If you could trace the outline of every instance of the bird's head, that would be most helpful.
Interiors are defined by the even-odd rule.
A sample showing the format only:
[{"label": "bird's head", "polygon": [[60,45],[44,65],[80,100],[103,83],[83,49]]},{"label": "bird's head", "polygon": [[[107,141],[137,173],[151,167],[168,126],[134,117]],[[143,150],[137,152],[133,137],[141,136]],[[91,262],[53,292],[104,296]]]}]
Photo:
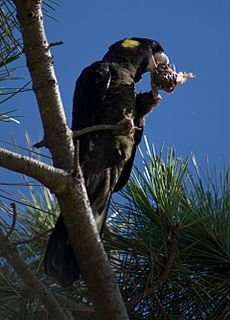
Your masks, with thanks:
[{"label": "bird's head", "polygon": [[169,57],[165,54],[161,44],[157,41],[151,39],[132,37],[134,38],[127,38],[119,41],[110,46],[108,51],[104,57],[102,61],[118,62],[124,67],[128,69],[133,75],[136,82],[140,80],[143,73],[148,72],[153,72],[159,63],[162,63],[168,65],[169,63]]}]

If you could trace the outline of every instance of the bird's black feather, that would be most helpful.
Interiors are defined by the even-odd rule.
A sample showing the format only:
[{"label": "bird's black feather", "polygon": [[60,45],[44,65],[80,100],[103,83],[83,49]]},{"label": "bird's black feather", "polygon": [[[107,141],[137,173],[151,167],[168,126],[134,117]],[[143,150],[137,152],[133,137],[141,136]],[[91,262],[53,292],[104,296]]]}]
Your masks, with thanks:
[{"label": "bird's black feather", "polygon": [[75,280],[79,278],[79,268],[72,248],[69,242],[67,232],[62,215],[60,215],[57,221],[54,229],[50,237],[45,254],[44,261],[44,268],[46,273],[51,275],[58,279],[62,286],[67,286],[71,285]]},{"label": "bird's black feather", "polygon": [[76,83],[73,101],[72,126],[72,130],[79,130],[93,125],[97,121],[95,118],[100,115],[104,105],[104,100],[106,93],[111,77],[111,75],[108,64],[98,61],[83,70],[81,74]]},{"label": "bird's black feather", "polygon": [[[112,192],[119,191],[126,183],[130,175],[137,147],[141,140],[144,126],[144,117],[151,109],[154,102],[152,93],[136,95],[135,90],[135,82],[140,78],[153,55],[153,41],[143,38],[143,45],[136,49],[127,49],[123,46],[119,48],[121,42],[111,47],[109,51],[105,56],[102,61],[98,61],[83,70],[76,83],[73,102],[72,130],[79,130],[102,124],[109,124],[116,125],[121,123],[127,125],[126,132],[115,133],[110,130],[104,131],[93,131],[76,138],[74,142],[79,141],[79,158],[90,203],[99,232],[102,234],[110,199]],[[69,285],[79,277],[79,268],[73,250],[68,241],[68,237],[63,218],[60,217],[49,240],[45,255],[45,271],[58,279],[62,285]],[[138,126],[139,130],[134,130],[134,126]]]}]

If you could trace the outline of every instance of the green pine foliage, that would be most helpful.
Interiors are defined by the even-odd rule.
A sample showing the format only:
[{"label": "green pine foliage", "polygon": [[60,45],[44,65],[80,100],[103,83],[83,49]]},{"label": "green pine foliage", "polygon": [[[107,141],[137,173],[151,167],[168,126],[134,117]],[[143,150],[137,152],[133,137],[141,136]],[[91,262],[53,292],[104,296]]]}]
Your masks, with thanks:
[{"label": "green pine foliage", "polygon": [[207,171],[206,175],[202,175],[194,157],[190,157],[185,161],[176,155],[175,150],[171,147],[164,156],[162,149],[159,156],[147,145],[147,154],[142,154],[143,168],[136,167],[126,188],[121,193],[123,200],[113,204],[113,212],[105,238],[106,247],[129,311],[131,319],[176,319],[180,320],[193,319],[229,319],[230,315],[229,303],[230,295],[230,201],[229,174],[227,170],[217,179],[216,174]]},{"label": "green pine foliage", "polygon": [[[166,152],[162,149],[157,156],[153,146],[146,144],[147,153],[141,153],[144,166],[135,168],[131,178],[122,192],[119,202],[113,203],[104,238],[104,242],[129,312],[130,319],[226,320],[230,318],[230,206],[229,172],[226,168],[219,177],[215,170],[209,170],[208,163],[204,174],[200,169],[193,155],[185,160],[177,156],[173,147]],[[72,311],[74,319],[79,319],[74,312],[76,301],[85,305],[92,305],[83,281],[75,283],[73,288],[61,288],[55,281],[44,274],[42,263],[48,237],[59,213],[59,209],[55,198],[47,189],[21,176],[23,182],[15,184],[18,188],[26,187],[27,191],[17,195],[6,192],[2,183],[0,193],[0,226],[17,247],[22,257],[40,280],[46,284],[64,308]],[[9,0],[0,1],[0,85],[0,105],[20,92],[27,91],[30,82],[22,85],[14,82],[25,78],[16,75],[18,68],[17,63],[23,52],[21,40],[13,2]],[[37,298],[31,294],[6,260],[0,257],[0,319],[38,320],[49,319],[46,311]],[[8,111],[0,110],[0,121],[18,121],[14,110]],[[54,18],[51,13],[57,4],[52,0],[43,2],[43,9],[46,15]],[[33,151],[33,156],[37,158],[37,152]],[[15,210],[11,204],[17,205]]]},{"label": "green pine foliage", "polygon": [[[104,242],[129,312],[130,319],[177,319],[181,320],[194,319],[212,319],[223,320],[229,318],[230,274],[229,233],[230,227],[230,195],[228,169],[218,176],[214,170],[207,169],[204,175],[192,156],[185,160],[177,156],[174,149],[162,150],[157,156],[153,148],[147,145],[147,152],[142,154],[143,166],[135,169],[118,202],[113,203],[104,238]],[[23,183],[28,185],[29,195],[19,194],[16,200],[17,215],[16,224],[10,238],[16,245],[22,256],[40,280],[44,282],[66,309],[71,309],[76,302],[86,305],[91,305],[83,281],[75,283],[74,288],[62,288],[51,278],[44,275],[42,261],[49,234],[59,213],[56,200],[47,189],[27,181],[23,176]],[[36,298],[31,295],[6,261],[2,258],[0,269],[0,317],[4,319],[48,319],[47,313]],[[13,217],[12,208],[1,202],[1,225],[7,235],[11,228]]]},{"label": "green pine foliage", "polygon": [[[18,194],[11,193],[10,191],[4,192],[4,188],[5,184],[0,182],[0,208],[0,227],[9,239],[17,248],[20,254],[31,270],[35,273],[36,277],[46,285],[60,303],[64,309],[72,309],[77,301],[84,305],[89,300],[87,291],[83,282],[77,283],[72,287],[68,288],[63,288],[51,278],[45,275],[43,267],[43,259],[49,235],[59,214],[59,209],[57,201],[54,195],[46,188],[41,185],[36,181],[27,178],[26,176],[19,174],[19,182],[6,184],[9,187],[19,188]],[[50,319],[45,308],[40,303],[36,296],[32,295],[30,290],[26,288],[21,280],[5,259],[0,257],[0,319],[9,320],[15,319],[22,320],[46,320]],[[27,133],[26,137],[27,147],[22,149],[27,151],[30,157],[39,160],[45,157],[46,161],[50,163],[50,157],[39,153],[32,145],[30,138]],[[14,144],[14,148],[21,149],[20,147]]]},{"label": "green pine foliage", "polygon": [[[50,193],[48,189],[37,185],[37,183],[28,181],[23,177],[24,184],[29,189],[24,194],[21,192],[16,196],[8,194],[11,200],[16,206],[16,223],[13,230],[9,238],[11,242],[15,244],[21,256],[26,262],[29,267],[35,274],[39,280],[45,284],[64,308],[70,310],[77,300],[83,304],[87,298],[87,293],[82,282],[78,283],[73,287],[67,288],[63,288],[51,278],[46,276],[43,269],[43,258],[49,235],[53,227],[59,213],[59,209],[54,195]],[[45,320],[50,319],[45,308],[40,303],[36,296],[32,295],[30,290],[26,288],[21,280],[5,259],[0,258],[0,319],[9,320],[15,319],[26,320]],[[7,236],[12,228],[13,212],[11,206],[2,202],[0,205],[0,226],[4,231]]]}]

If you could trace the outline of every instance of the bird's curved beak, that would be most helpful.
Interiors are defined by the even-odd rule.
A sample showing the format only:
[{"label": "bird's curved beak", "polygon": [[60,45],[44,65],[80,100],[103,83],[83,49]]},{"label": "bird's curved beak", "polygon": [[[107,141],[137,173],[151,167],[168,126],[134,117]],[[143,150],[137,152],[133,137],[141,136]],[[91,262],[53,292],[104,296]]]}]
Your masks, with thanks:
[{"label": "bird's curved beak", "polygon": [[169,65],[169,59],[167,55],[164,52],[160,51],[162,52],[158,52],[153,55],[154,58],[156,62],[156,64],[162,63],[166,65]]},{"label": "bird's curved beak", "polygon": [[169,65],[169,59],[167,55],[164,52],[160,51],[162,52],[158,52],[152,55],[146,68],[146,71],[153,72],[157,67],[159,63],[163,63],[164,64]]}]

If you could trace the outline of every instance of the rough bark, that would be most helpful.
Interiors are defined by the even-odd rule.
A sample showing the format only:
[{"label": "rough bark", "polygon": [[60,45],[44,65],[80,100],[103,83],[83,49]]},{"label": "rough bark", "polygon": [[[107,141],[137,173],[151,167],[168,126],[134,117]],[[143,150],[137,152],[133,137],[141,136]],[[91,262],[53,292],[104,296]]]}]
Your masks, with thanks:
[{"label": "rough bark", "polygon": [[0,148],[0,165],[7,169],[17,172],[21,173],[34,178],[39,181],[54,192],[60,192],[64,190],[68,181],[69,175],[67,172],[61,169],[54,168],[54,167],[37,160],[33,159],[29,157],[18,154],[2,148]]},{"label": "rough bark", "polygon": [[[84,186],[82,175],[79,173],[74,179],[73,185],[69,187],[69,191],[58,196],[59,203],[64,217],[65,223],[69,232],[71,242],[78,260],[82,275],[86,282],[88,288],[93,299],[96,312],[96,319],[111,320],[128,320],[127,312],[121,296],[119,288],[117,284],[113,273],[109,265],[106,254],[99,235],[97,229],[86,194],[86,190]],[[68,213],[73,212],[76,219],[72,219],[72,215]]]},{"label": "rough bark", "polygon": [[38,0],[31,0],[25,1],[19,0],[15,0],[16,9],[24,44],[24,50],[26,57],[27,65],[32,79],[33,87],[37,100],[43,125],[45,138],[47,145],[51,152],[55,166],[64,169],[71,170],[72,166],[73,156],[72,158],[73,148],[72,135],[70,130],[67,125],[58,85],[53,66],[53,59],[50,51],[48,42],[45,34],[43,22],[43,17],[41,9],[41,5],[42,1]]},{"label": "rough bark", "polygon": [[[110,320],[128,320],[128,316],[118,287],[106,257],[96,226],[88,200],[86,191],[80,169],[73,170],[74,152],[72,137],[72,133],[67,126],[56,78],[54,73],[52,58],[44,31],[40,0],[14,0],[22,34],[24,43],[24,50],[27,61],[27,65],[31,75],[34,90],[37,100],[43,125],[46,144],[50,150],[52,155],[54,166],[61,169],[53,169],[49,172],[50,167],[38,162],[33,162],[32,167],[28,168],[28,162],[26,157],[18,157],[17,164],[13,160],[8,165],[5,158],[11,155],[3,151],[0,154],[1,161],[0,165],[11,170],[17,170],[35,178],[47,186],[51,187],[57,196],[59,203],[75,253],[76,253],[82,274],[93,300],[97,319]],[[55,174],[58,173],[61,175],[65,171],[63,183],[63,188],[53,188],[49,184]],[[13,258],[5,253],[8,260],[15,268]],[[42,170],[47,170],[50,180],[41,174]],[[15,160],[16,156],[11,154],[12,158]],[[70,175],[72,170],[75,175]],[[39,285],[37,288],[39,292]]]}]

